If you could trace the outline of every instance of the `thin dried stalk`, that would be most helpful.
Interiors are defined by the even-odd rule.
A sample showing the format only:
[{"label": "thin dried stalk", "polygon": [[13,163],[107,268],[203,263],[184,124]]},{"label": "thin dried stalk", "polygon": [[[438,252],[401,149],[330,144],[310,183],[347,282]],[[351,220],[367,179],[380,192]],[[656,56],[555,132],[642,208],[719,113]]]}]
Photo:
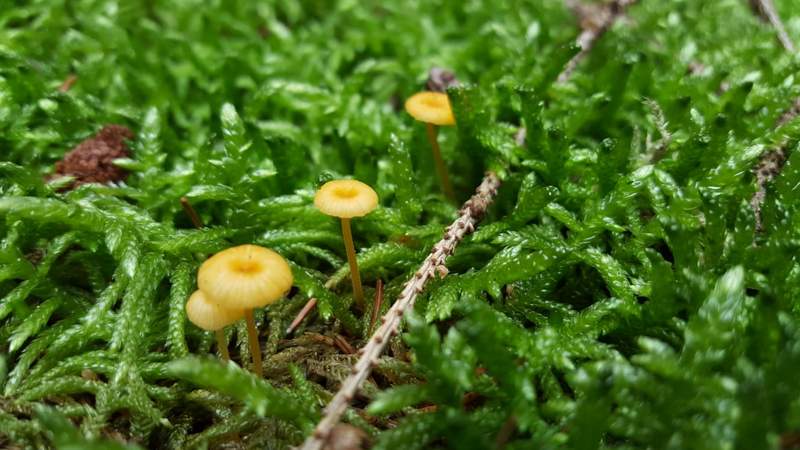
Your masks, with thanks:
[{"label": "thin dried stalk", "polygon": [[69,91],[78,79],[76,75],[75,74],[71,74],[67,76],[67,77],[58,88],[58,92],[65,93]]},{"label": "thin dried stalk", "polygon": [[[784,142],[776,148],[765,153],[759,160],[758,164],[754,170],[756,177],[756,181],[757,189],[752,198],[750,204],[755,216],[755,226],[756,232],[763,232],[762,207],[766,199],[767,184],[779,175],[788,157],[788,152],[786,148],[786,143]],[[775,125],[775,129],[780,128],[800,115],[800,96],[794,100],[792,104],[779,118]]]},{"label": "thin dried stalk", "polygon": [[294,331],[302,322],[316,305],[317,303],[317,299],[312,297],[308,301],[286,329],[284,334],[288,335],[294,332]]},{"label": "thin dried stalk", "polygon": [[[316,298],[310,298],[306,304],[296,316],[291,323],[289,327],[285,330],[285,334],[290,334],[294,332],[310,313],[316,306],[318,302]],[[334,277],[330,277],[323,286],[327,289],[331,290],[336,287],[336,286],[340,280]]]},{"label": "thin dried stalk", "polygon": [[593,48],[596,43],[615,22],[625,14],[626,9],[638,0],[615,0],[600,7],[593,8],[580,2],[572,0],[566,2],[576,13],[579,17],[583,30],[577,39],[577,43],[580,47],[580,51],[569,60],[557,78],[557,82],[562,83],[567,82],[579,64]]},{"label": "thin dried stalk", "polygon": [[795,45],[789,36],[781,19],[778,13],[773,0],[749,0],[751,7],[758,16],[770,23],[775,30],[779,41],[786,50],[791,53],[795,53],[796,51]]},{"label": "thin dried stalk", "polygon": [[198,214],[191,204],[187,197],[181,197],[180,202],[182,207],[192,223],[196,228],[200,229],[205,228]]},{"label": "thin dried stalk", "polygon": [[447,257],[452,254],[461,240],[475,229],[477,224],[493,201],[501,182],[494,173],[489,172],[478,187],[475,194],[464,204],[459,213],[459,217],[446,229],[443,239],[438,242],[413,277],[409,280],[398,298],[389,310],[381,319],[382,324],[371,337],[363,348],[359,350],[360,358],[353,367],[351,373],[344,381],[340,389],[334,396],[324,411],[323,417],[315,429],[302,446],[302,450],[320,450],[352,400],[363,382],[369,375],[373,367],[378,364],[379,358],[390,339],[398,334],[402,318],[405,312],[412,309],[418,294],[422,292],[426,283],[437,274],[443,278],[448,272],[445,263]]},{"label": "thin dried stalk", "polygon": [[[756,232],[763,232],[762,207],[766,199],[766,186],[780,173],[788,156],[783,144],[776,149],[767,152],[760,159],[755,169],[757,190],[751,199],[750,204],[755,216],[755,226]],[[773,26],[783,47],[790,53],[796,53],[795,47],[788,35],[772,0],[749,0],[754,12]],[[779,118],[775,126],[776,130],[796,118],[800,113],[800,97],[794,99],[791,105]]]},{"label": "thin dried stalk", "polygon": [[[637,2],[637,0],[615,0],[610,3],[599,5],[585,3],[581,0],[564,0],[568,7],[573,10],[579,21],[582,31],[577,40],[581,50],[568,61],[557,78],[557,83],[564,83],[568,81],[581,61],[586,57],[600,38],[626,11],[627,7]],[[520,128],[515,135],[515,142],[521,147],[525,145],[526,135],[526,128]]]},{"label": "thin dried stalk", "polygon": [[371,311],[370,328],[371,330],[374,326],[381,308],[383,300],[383,283],[381,279],[378,279],[376,283],[376,290],[374,298],[372,312]]}]

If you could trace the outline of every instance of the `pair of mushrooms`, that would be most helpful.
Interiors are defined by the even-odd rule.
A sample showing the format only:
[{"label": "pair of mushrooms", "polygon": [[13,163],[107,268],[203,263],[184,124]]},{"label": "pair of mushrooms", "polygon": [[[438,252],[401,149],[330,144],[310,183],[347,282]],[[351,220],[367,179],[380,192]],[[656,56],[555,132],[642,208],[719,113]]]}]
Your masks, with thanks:
[{"label": "pair of mushrooms", "polygon": [[198,273],[198,290],[191,295],[186,305],[187,316],[194,324],[203,329],[215,332],[218,348],[222,357],[226,361],[230,359],[223,330],[227,326],[245,318],[247,323],[248,337],[252,358],[254,373],[261,377],[263,373],[260,347],[252,309],[266,306],[275,302],[284,296],[290,289],[293,283],[292,273],[287,261],[274,251],[255,245],[242,245],[221,251],[205,261],[201,266]]},{"label": "pair of mushrooms", "polygon": [[[378,197],[374,190],[364,183],[356,180],[334,180],[323,185],[318,191],[315,197],[315,205],[324,213],[341,219],[342,234],[350,267],[355,304],[363,309],[363,293],[360,276],[357,264],[350,223],[351,218],[364,216],[377,207]],[[437,139],[437,126],[455,125],[455,121],[447,94],[438,92],[423,91],[412,96],[405,103],[406,110],[416,120],[426,123],[427,135],[431,145],[436,169],[442,184],[443,191],[449,199],[455,200],[455,196]]]},{"label": "pair of mushrooms", "polygon": [[[253,370],[260,378],[263,374],[260,347],[253,317],[253,309],[274,303],[288,292],[294,282],[289,264],[276,252],[256,245],[242,245],[219,252],[204,262],[198,273],[198,290],[193,293],[186,305],[187,315],[192,322],[201,328],[215,333],[220,354],[224,360],[230,360],[223,328],[244,318],[247,322],[248,337],[253,361]],[[356,257],[350,222],[352,218],[364,216],[376,208],[378,201],[377,193],[365,183],[355,180],[334,180],[324,184],[315,195],[314,204],[324,214],[340,218],[343,238],[351,273],[354,300],[358,308],[363,309],[364,305],[363,292]],[[439,92],[420,92],[409,98],[405,104],[406,111],[416,120],[426,123],[427,135],[431,145],[435,164],[445,195],[453,201],[455,197],[437,139],[437,126],[455,125],[455,121],[447,95]]]},{"label": "pair of mushrooms", "polygon": [[[187,316],[192,323],[205,330],[214,332],[220,354],[225,361],[230,359],[223,328],[245,318],[247,325],[249,344],[252,356],[253,370],[259,377],[263,376],[260,346],[252,309],[266,306],[279,300],[290,290],[293,283],[293,276],[287,261],[274,251],[255,245],[242,245],[221,251],[205,261],[198,270],[198,288],[190,297],[186,305]],[[323,213],[340,218],[343,236],[350,266],[355,301],[359,308],[363,308],[363,292],[357,265],[350,223],[351,218],[366,215],[377,207],[378,197],[374,190],[364,183],[354,180],[336,180],[327,183],[320,188],[315,197],[315,204]]]}]

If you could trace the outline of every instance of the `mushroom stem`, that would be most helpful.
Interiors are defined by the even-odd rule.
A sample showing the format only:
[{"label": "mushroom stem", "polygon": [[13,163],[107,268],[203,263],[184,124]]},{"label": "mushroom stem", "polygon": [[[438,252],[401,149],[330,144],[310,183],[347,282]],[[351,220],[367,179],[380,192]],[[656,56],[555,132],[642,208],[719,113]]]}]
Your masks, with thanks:
[{"label": "mushroom stem", "polygon": [[357,307],[363,310],[363,293],[360,275],[357,262],[349,218],[341,218],[342,233],[346,251],[350,268],[354,299]]},{"label": "mushroom stem", "polygon": [[220,353],[221,357],[223,361],[228,362],[230,358],[226,340],[223,329],[219,329],[214,332],[215,334],[218,349]]},{"label": "mushroom stem", "polygon": [[460,242],[475,229],[479,221],[496,197],[500,182],[499,178],[493,173],[489,171],[473,196],[461,207],[459,218],[446,229],[443,239],[438,242],[420,267],[404,286],[403,290],[397,299],[383,316],[382,323],[358,352],[360,356],[339,389],[324,409],[322,417],[311,434],[307,438],[300,450],[321,450],[342,416],[373,368],[381,362],[380,356],[391,339],[398,334],[402,318],[413,308],[417,297],[424,289],[426,283],[435,278],[437,271],[442,278],[447,274],[438,268],[444,268],[447,257],[453,253]]},{"label": "mushroom stem", "polygon": [[427,136],[432,148],[436,171],[441,181],[443,191],[447,198],[455,202],[455,194],[447,170],[445,163],[442,157],[440,148],[437,137],[437,126],[431,123],[426,123]]},{"label": "mushroom stem", "polygon": [[250,350],[253,364],[252,370],[259,378],[263,378],[263,372],[261,352],[252,309],[247,309],[245,312],[245,316],[247,327]]}]

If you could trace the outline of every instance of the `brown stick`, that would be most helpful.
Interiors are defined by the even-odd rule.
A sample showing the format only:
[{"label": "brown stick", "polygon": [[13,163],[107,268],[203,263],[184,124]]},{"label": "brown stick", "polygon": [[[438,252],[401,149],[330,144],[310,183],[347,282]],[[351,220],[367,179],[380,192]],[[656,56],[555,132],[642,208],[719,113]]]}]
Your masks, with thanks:
[{"label": "brown stick", "polygon": [[[590,4],[585,4],[580,0],[565,0],[566,5],[574,10],[579,17],[583,30],[576,41],[581,49],[565,65],[557,78],[557,83],[564,83],[568,81],[581,61],[586,57],[600,38],[625,12],[628,6],[634,4],[638,0],[615,0],[611,3],[600,6],[594,6]],[[521,147],[525,146],[526,134],[526,128],[519,128],[515,136],[516,143]]]},{"label": "brown stick", "polygon": [[335,333],[333,340],[333,344],[341,351],[346,354],[354,354],[357,352],[344,336]]},{"label": "brown stick", "polygon": [[77,80],[77,76],[75,74],[71,74],[67,76],[67,77],[58,88],[58,92],[65,93],[70,90]]},{"label": "brown stick", "polygon": [[189,201],[186,197],[181,197],[180,200],[181,205],[195,227],[199,229],[204,227],[202,221],[197,213],[194,209]]},{"label": "brown stick", "polygon": [[376,289],[371,316],[370,325],[369,330],[373,329],[382,305],[383,295],[383,283],[381,279],[378,279],[376,285]]},{"label": "brown stick", "polygon": [[590,26],[586,26],[578,37],[576,42],[580,47],[580,51],[569,60],[560,74],[557,79],[557,83],[563,83],[569,80],[572,74],[579,64],[588,54],[592,49],[596,43],[617,20],[624,15],[626,10],[630,5],[634,4],[638,0],[615,0],[597,10],[597,17],[591,18]]},{"label": "brown stick", "polygon": [[[317,301],[315,298],[311,298],[292,321],[291,325],[287,328],[286,333],[290,334],[296,330],[296,329],[309,314],[317,305]],[[324,287],[329,290],[334,288],[337,284],[335,278],[331,278],[325,283]]]},{"label": "brown stick", "polygon": [[[762,208],[766,198],[767,184],[773,180],[780,173],[788,156],[784,143],[777,148],[766,152],[760,159],[755,169],[757,190],[751,199],[750,204],[755,216],[755,231],[763,232]],[[775,29],[782,45],[789,53],[795,53],[795,48],[785,29],[772,0],[750,0],[751,5],[761,17],[770,22]],[[774,127],[776,130],[796,118],[800,113],[800,97],[793,99],[792,104],[779,118]]]},{"label": "brown stick", "polygon": [[752,7],[758,15],[771,24],[774,29],[781,44],[789,53],[795,53],[796,51],[795,45],[789,36],[781,19],[778,13],[773,0],[749,0]]},{"label": "brown stick", "polygon": [[291,323],[287,328],[285,333],[288,335],[294,332],[296,329],[308,315],[311,311],[317,304],[317,299],[312,297],[308,301],[300,311]]},{"label": "brown stick", "polygon": [[500,430],[496,438],[495,443],[495,449],[500,450],[504,448],[509,440],[512,436],[515,430],[517,425],[516,418],[512,415],[505,421]]},{"label": "brown stick", "polygon": [[501,182],[494,173],[488,172],[474,194],[462,207],[458,217],[446,230],[442,239],[438,242],[413,277],[409,280],[398,298],[389,310],[382,318],[382,324],[359,352],[361,356],[352,369],[351,373],[325,409],[322,419],[317,425],[312,435],[308,437],[301,448],[303,450],[320,450],[363,382],[369,375],[373,367],[378,364],[380,356],[390,339],[399,333],[399,329],[403,315],[413,308],[417,295],[422,292],[426,283],[438,273],[441,276],[446,273],[438,268],[444,267],[446,258],[453,253],[456,247],[465,236],[473,231],[475,227],[493,201]]}]

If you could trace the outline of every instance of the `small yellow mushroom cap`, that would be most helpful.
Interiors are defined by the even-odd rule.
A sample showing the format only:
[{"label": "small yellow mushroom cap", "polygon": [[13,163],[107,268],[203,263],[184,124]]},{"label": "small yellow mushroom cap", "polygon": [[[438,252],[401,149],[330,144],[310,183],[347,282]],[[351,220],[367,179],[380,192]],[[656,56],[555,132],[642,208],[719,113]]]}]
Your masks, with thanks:
[{"label": "small yellow mushroom cap", "polygon": [[405,110],[416,120],[423,122],[441,126],[454,125],[455,121],[448,96],[444,93],[423,91],[413,95],[405,101]]},{"label": "small yellow mushroom cap", "polygon": [[355,180],[334,180],[326,183],[320,187],[315,196],[314,203],[317,208],[324,214],[341,218],[346,218],[361,217],[371,212],[377,207],[378,201],[377,193],[368,185],[362,182]]},{"label": "small yellow mushroom cap", "polygon": [[224,250],[207,259],[201,266],[198,273],[198,286],[206,295],[210,301],[226,309],[249,309],[266,306],[278,300],[289,291],[293,283],[293,277],[291,269],[285,259],[275,252],[266,248],[255,245],[242,245]]},{"label": "small yellow mushroom cap", "polygon": [[196,290],[190,297],[185,307],[188,318],[192,323],[201,328],[208,331],[217,331],[241,319],[244,315],[244,310],[233,310],[222,308],[216,304],[209,301],[207,297],[201,290]]}]

